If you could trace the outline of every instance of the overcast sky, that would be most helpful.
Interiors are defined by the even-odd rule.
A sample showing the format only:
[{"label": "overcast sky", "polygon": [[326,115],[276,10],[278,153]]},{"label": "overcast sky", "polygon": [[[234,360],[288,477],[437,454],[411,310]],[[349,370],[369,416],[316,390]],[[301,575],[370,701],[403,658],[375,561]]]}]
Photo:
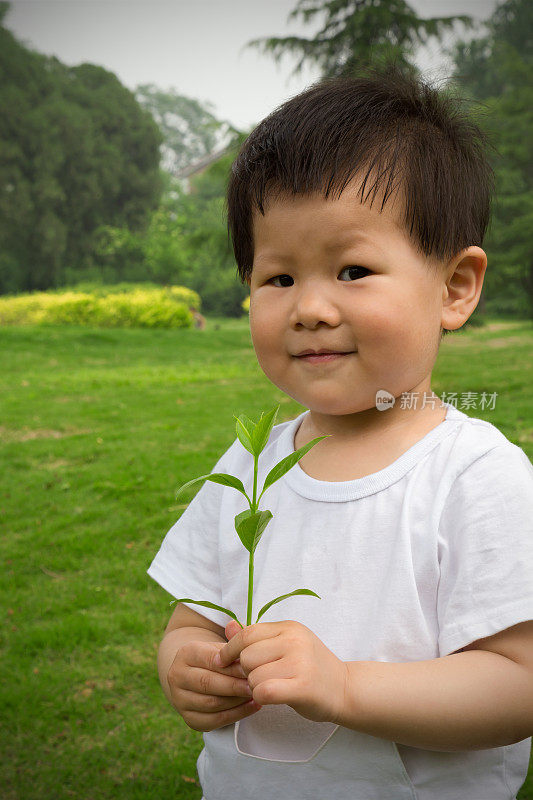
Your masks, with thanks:
[{"label": "overcast sky", "polygon": [[[179,93],[211,105],[212,112],[220,119],[227,120],[240,129],[249,129],[285,100],[303,89],[319,77],[318,69],[305,69],[297,78],[290,75],[298,60],[287,56],[277,65],[271,55],[262,55],[257,48],[243,48],[250,39],[272,36],[296,35],[311,38],[321,28],[321,20],[315,19],[304,24],[300,18],[287,24],[288,14],[297,6],[297,0],[13,0],[4,23],[25,44],[47,55],[54,55],[69,66],[91,61],[115,73],[124,85],[131,89],[142,83],[153,83],[165,90],[173,86]],[[481,22],[489,17],[497,4],[495,0],[409,0],[421,17],[467,14]],[[434,41],[432,46],[421,51],[416,61],[429,79],[444,80],[450,71],[450,64]],[[467,38],[463,27],[460,23],[456,25],[456,36]],[[453,36],[448,35],[444,43],[451,43]]]}]

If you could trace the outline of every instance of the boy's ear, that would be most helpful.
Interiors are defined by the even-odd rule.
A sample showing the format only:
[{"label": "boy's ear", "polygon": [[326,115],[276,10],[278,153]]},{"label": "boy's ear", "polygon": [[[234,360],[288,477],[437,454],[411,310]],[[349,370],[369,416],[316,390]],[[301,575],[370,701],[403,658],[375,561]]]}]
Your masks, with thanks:
[{"label": "boy's ear", "polygon": [[487,257],[484,251],[478,246],[470,246],[459,253],[450,260],[445,275],[445,281],[442,292],[442,313],[441,324],[444,329],[455,330],[463,326],[478,305],[487,266]]}]

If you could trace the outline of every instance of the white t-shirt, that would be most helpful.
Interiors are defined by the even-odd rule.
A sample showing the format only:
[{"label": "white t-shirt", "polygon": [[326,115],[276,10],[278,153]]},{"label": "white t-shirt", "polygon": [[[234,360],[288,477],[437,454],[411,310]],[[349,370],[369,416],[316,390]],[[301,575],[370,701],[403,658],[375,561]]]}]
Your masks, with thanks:
[{"label": "white t-shirt", "polygon": [[[262,605],[297,588],[310,588],[321,597],[295,596],[271,607],[259,622],[295,619],[310,628],[341,661],[413,662],[446,656],[472,642],[533,618],[533,467],[522,449],[510,442],[496,427],[448,405],[447,418],[383,470],[347,482],[326,482],[309,477],[298,463],[264,493],[259,507],[274,513],[254,554],[253,623]],[[203,734],[204,746],[197,763],[205,800],[318,800],[507,800],[515,797],[527,774],[531,738],[506,747],[470,751],[442,752],[409,747],[332,724],[309,721],[287,705],[269,705],[242,721]],[[206,481],[165,539],[147,573],[173,596],[209,601],[230,609],[246,624],[249,557],[234,528],[234,516],[248,508],[247,500],[236,490]],[[271,467],[294,450],[294,437],[307,412],[275,427],[259,460],[258,494]],[[239,476],[250,497],[253,490],[253,458],[236,439],[212,470]],[[191,608],[224,627],[230,619],[225,613],[190,604]]]}]

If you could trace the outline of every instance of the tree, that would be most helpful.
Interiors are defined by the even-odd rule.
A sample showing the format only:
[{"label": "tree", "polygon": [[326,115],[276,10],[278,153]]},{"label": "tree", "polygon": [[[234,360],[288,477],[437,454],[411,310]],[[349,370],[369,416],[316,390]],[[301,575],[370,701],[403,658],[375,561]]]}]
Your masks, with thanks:
[{"label": "tree", "polygon": [[533,122],[533,6],[529,0],[508,0],[498,6],[487,23],[487,35],[470,42],[458,42],[452,51],[455,64],[454,81],[471,95],[470,100],[473,110],[482,112],[480,119],[496,147],[496,155],[492,157],[496,180],[496,192],[491,223],[486,245],[489,262],[484,291],[487,309],[514,314],[533,313],[533,162],[530,145]]},{"label": "tree", "polygon": [[485,24],[487,31],[486,35],[468,42],[460,41],[456,43],[450,52],[455,64],[453,76],[456,82],[469,89],[478,101],[500,96],[509,88],[514,88],[521,79],[520,66],[516,60],[521,61],[524,68],[530,67],[533,61],[533,4],[527,0],[507,0],[496,7],[491,17]]},{"label": "tree", "polygon": [[242,303],[249,291],[238,279],[234,256],[228,237],[224,207],[224,201],[232,163],[247,134],[241,133],[236,136],[230,151],[211,165],[201,174],[192,179],[192,192],[181,197],[177,203],[187,234],[186,238],[190,259],[191,272],[186,285],[201,294],[203,311],[219,316],[239,317],[243,314]]},{"label": "tree", "polygon": [[[25,48],[0,23],[0,102],[3,112],[0,118],[0,185],[4,189],[0,194],[0,292],[30,291],[58,286],[89,266],[93,257],[96,231],[103,223],[141,230],[147,223],[150,212],[157,204],[161,190],[159,167],[160,133],[150,115],[141,108],[130,91],[121,85],[116,76],[100,67],[88,63],[73,68]],[[4,16],[8,7],[5,3],[0,9]]]},{"label": "tree", "polygon": [[324,0],[321,4],[315,0],[298,0],[297,7],[289,14],[288,21],[301,14],[305,23],[318,14],[325,14],[324,26],[313,39],[291,36],[279,38],[273,37],[253,40],[246,46],[257,46],[266,53],[271,52],[277,62],[286,52],[302,56],[293,73],[298,74],[305,63],[317,63],[324,77],[354,75],[364,66],[384,64],[393,61],[407,72],[418,71],[411,61],[415,45],[426,43],[431,36],[440,39],[444,31],[451,28],[459,21],[469,28],[473,26],[473,20],[466,15],[421,19],[405,0]]},{"label": "tree", "polygon": [[174,88],[164,92],[153,84],[138,85],[135,91],[137,99],[141,106],[150,113],[159,127],[163,138],[161,167],[168,171],[175,173],[228,143],[238,131],[228,122],[217,119],[212,112],[212,105],[208,103],[202,104],[197,100],[178,94]]},{"label": "tree", "polygon": [[202,300],[202,311],[209,314],[233,317],[243,316],[242,302],[249,292],[238,279],[233,253],[228,238],[224,210],[225,191],[233,159],[246,134],[240,134],[229,152],[212,164],[202,174],[192,177],[192,193],[185,193],[176,179],[169,175],[165,176],[166,190],[159,208],[153,214],[146,232],[134,234],[125,229],[102,227],[99,242],[99,263],[107,282],[126,280],[150,280],[158,283],[182,285],[197,291]]}]

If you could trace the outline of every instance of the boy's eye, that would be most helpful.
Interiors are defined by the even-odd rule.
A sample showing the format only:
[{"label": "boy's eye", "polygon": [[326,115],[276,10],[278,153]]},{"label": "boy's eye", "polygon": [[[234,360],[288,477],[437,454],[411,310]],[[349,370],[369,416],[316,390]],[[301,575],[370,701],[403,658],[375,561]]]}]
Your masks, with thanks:
[{"label": "boy's eye", "polygon": [[348,266],[342,270],[340,274],[345,273],[343,272],[348,272],[350,279],[354,280],[360,277],[365,277],[366,274],[370,274],[370,270],[366,268],[359,266]]},{"label": "boy's eye", "polygon": [[[287,278],[290,282],[293,279],[288,275],[282,274],[284,275],[279,275],[272,278],[271,278],[269,282],[273,283],[275,281]],[[279,288],[284,288],[283,286]],[[274,284],[275,286],[278,284]],[[285,286],[287,285],[286,283]]]},{"label": "boy's eye", "polygon": [[[365,274],[370,274],[370,270],[364,267],[353,265],[355,266],[349,266],[342,269],[340,274],[347,272],[349,276],[348,280],[343,280],[343,282],[349,282],[358,278],[367,276]],[[271,278],[269,282],[276,286],[279,285],[273,282],[284,279],[293,280],[290,275],[283,274]],[[279,288],[285,288],[291,284],[284,283]]]}]

